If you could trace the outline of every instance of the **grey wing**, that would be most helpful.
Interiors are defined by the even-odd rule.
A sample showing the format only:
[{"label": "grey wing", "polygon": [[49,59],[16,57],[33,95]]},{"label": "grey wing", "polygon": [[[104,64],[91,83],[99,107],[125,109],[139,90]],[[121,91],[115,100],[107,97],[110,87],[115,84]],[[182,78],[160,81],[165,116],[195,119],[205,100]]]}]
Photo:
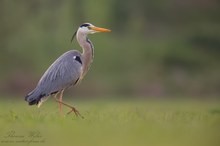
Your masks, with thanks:
[{"label": "grey wing", "polygon": [[81,55],[78,51],[72,50],[65,53],[56,60],[48,69],[44,74],[40,80],[37,86],[38,89],[41,90],[41,94],[43,94],[46,96],[48,96],[53,93],[60,91],[73,85],[77,82],[80,77],[82,69],[82,66]]}]

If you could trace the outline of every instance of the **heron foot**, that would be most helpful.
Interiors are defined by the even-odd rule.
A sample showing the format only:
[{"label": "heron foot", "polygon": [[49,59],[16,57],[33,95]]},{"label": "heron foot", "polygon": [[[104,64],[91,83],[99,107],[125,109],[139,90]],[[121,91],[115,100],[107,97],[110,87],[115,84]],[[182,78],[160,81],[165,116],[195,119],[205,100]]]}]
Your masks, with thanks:
[{"label": "heron foot", "polygon": [[72,107],[71,106],[71,110],[66,114],[69,114],[73,112],[75,112],[73,113],[77,116],[81,116],[79,117],[84,118],[76,108]]},{"label": "heron foot", "polygon": [[84,118],[75,107],[72,106],[59,100],[55,98],[55,100],[59,103],[64,105],[72,109],[66,114],[70,114],[71,112],[75,112],[73,113],[77,116],[81,116],[79,117]]}]

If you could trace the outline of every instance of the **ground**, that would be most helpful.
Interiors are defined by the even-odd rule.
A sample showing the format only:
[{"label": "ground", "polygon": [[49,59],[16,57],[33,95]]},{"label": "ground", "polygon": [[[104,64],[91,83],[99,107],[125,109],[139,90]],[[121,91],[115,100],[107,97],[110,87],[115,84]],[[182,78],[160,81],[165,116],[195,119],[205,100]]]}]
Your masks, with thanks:
[{"label": "ground", "polygon": [[[120,100],[109,100],[69,101],[69,103],[74,104],[84,117],[84,119],[74,116],[74,114],[61,116],[58,111],[58,105],[51,99],[38,108],[35,106],[28,106],[26,102],[22,100],[1,100],[0,105],[1,109],[0,114],[0,145],[8,146],[17,145],[60,145],[83,146],[141,146],[216,146],[220,145],[220,107],[219,101],[211,101],[183,100]],[[68,108],[64,108],[64,113],[68,112]]]}]

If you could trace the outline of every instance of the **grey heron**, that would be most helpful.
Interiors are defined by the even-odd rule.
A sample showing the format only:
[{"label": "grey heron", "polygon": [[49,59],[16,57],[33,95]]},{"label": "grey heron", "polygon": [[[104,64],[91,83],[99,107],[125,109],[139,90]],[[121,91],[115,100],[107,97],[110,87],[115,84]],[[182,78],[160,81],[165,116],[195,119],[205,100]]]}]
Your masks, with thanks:
[{"label": "grey heron", "polygon": [[[82,54],[80,51],[76,50],[71,50],[67,52],[62,55],[48,68],[39,81],[35,89],[28,94],[25,98],[25,99],[29,104],[30,105],[36,105],[39,107],[49,96],[54,95],[55,100],[58,102],[59,106],[59,111],[62,112],[62,105],[64,105],[72,109],[68,113],[74,112],[76,116],[81,116],[78,110],[74,107],[68,104],[63,102],[62,99],[64,90],[80,82],[88,71],[93,60],[94,54],[94,48],[92,42],[88,39],[87,35],[92,34],[98,32],[110,32],[111,30],[104,28],[97,27],[89,23],[83,23],[74,34],[71,40],[72,41],[75,36],[79,44],[83,51]],[[57,98],[58,94],[60,96]]]}]

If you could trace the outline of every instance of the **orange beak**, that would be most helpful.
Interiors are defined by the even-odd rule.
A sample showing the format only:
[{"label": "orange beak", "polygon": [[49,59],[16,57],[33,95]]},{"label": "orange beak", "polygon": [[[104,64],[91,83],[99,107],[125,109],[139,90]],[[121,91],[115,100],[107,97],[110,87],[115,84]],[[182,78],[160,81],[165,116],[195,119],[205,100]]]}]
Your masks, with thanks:
[{"label": "orange beak", "polygon": [[91,27],[91,29],[96,31],[99,32],[111,32],[111,30],[105,28],[95,27]]}]

